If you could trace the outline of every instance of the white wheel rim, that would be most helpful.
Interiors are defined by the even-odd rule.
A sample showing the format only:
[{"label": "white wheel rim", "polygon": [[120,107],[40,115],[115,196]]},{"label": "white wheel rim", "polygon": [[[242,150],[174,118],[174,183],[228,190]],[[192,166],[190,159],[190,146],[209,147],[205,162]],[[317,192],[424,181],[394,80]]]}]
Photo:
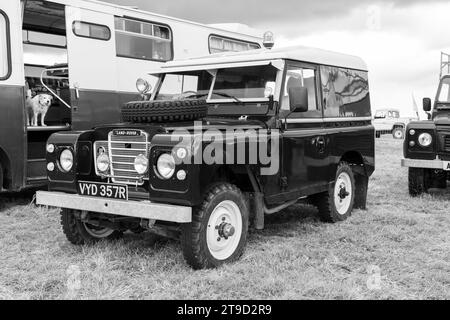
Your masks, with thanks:
[{"label": "white wheel rim", "polygon": [[[224,201],[217,205],[211,214],[208,222],[206,235],[207,239],[207,243],[209,251],[214,258],[218,260],[225,260],[229,258],[233,255],[237,248],[241,239],[242,233],[242,225],[243,225],[241,212],[237,204],[232,201]],[[234,234],[226,239],[223,234],[221,227],[226,226],[234,228]]]},{"label": "white wheel rim", "polygon": [[396,130],[395,133],[396,138],[400,139],[401,137],[402,139],[403,134],[401,130]]},{"label": "white wheel rim", "polygon": [[87,233],[93,237],[98,239],[102,239],[106,238],[110,236],[114,233],[114,230],[107,228],[98,228],[90,225],[86,223],[83,223],[84,226]]},{"label": "white wheel rim", "polygon": [[344,172],[339,175],[336,181],[334,193],[334,197],[335,205],[337,212],[341,215],[345,215],[348,211],[350,209],[353,191],[352,182],[351,184],[351,179],[348,173]]}]

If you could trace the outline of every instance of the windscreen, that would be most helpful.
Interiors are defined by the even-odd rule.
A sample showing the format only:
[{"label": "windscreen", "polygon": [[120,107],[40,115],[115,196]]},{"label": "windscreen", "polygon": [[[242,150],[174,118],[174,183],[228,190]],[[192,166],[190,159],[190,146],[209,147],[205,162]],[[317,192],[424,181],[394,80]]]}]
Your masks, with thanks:
[{"label": "windscreen", "polygon": [[260,66],[222,69],[218,70],[211,99],[223,99],[228,97],[232,97],[240,99],[258,99],[267,98],[267,90],[268,84],[274,84],[276,80],[277,70],[275,67],[269,65],[267,66]]},{"label": "windscreen", "polygon": [[212,85],[212,75],[206,71],[202,71],[196,73],[174,74],[167,74],[165,75],[159,91],[156,96],[156,100],[166,100],[185,99],[191,97],[202,97],[206,98]]},{"label": "windscreen", "polygon": [[441,83],[440,90],[438,97],[438,102],[443,103],[450,103],[450,78],[444,78]]}]

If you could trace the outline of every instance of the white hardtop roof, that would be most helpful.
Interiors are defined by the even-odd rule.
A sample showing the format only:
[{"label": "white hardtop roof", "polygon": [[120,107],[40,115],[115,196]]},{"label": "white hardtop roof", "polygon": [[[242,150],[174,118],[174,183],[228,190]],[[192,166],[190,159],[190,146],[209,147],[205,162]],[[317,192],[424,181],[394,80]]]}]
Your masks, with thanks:
[{"label": "white hardtop roof", "polygon": [[202,70],[222,68],[227,68],[235,66],[258,65],[269,64],[274,61],[278,61],[286,59],[307,63],[311,63],[339,67],[364,71],[368,70],[366,63],[358,57],[334,52],[315,48],[300,46],[280,48],[270,50],[266,49],[259,49],[240,52],[230,52],[214,54],[207,56],[192,58],[184,60],[177,60],[168,62],[162,65],[159,70],[155,70],[152,74]]}]

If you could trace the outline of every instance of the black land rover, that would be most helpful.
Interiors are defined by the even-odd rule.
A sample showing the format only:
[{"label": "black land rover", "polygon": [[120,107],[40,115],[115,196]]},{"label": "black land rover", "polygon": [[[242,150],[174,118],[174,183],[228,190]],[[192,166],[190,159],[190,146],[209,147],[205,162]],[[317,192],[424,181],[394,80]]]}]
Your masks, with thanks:
[{"label": "black land rover", "polygon": [[[158,79],[149,99],[126,104],[122,109],[123,123],[98,127],[84,132],[65,132],[52,135],[47,145],[49,192],[37,192],[37,204],[62,207],[61,218],[64,233],[73,244],[80,245],[104,239],[115,239],[127,231],[138,232],[147,231],[181,240],[184,257],[193,268],[210,268],[238,259],[244,252],[249,225],[257,229],[264,229],[264,217],[278,212],[304,199],[317,207],[322,221],[337,222],[347,219],[355,208],[365,209],[368,181],[374,170],[374,130],[372,126],[367,67],[360,58],[304,47],[221,54],[203,58],[169,62],[152,75]],[[145,97],[149,85],[139,79],[139,87]]]},{"label": "black land rover", "polygon": [[411,196],[418,196],[429,191],[432,188],[438,188],[443,189],[447,188],[447,183],[450,179],[450,76],[445,76],[441,80],[433,109],[431,99],[425,98],[423,102],[424,111],[428,113],[430,120],[424,121],[411,122],[407,127],[407,136],[404,143],[404,158],[401,165],[409,168],[409,192]]}]

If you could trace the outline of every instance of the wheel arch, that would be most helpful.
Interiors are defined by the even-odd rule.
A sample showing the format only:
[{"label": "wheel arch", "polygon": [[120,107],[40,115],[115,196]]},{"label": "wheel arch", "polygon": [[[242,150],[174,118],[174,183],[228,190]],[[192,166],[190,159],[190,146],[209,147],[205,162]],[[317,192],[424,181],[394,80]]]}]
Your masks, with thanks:
[{"label": "wheel arch", "polygon": [[367,206],[367,195],[368,189],[369,173],[366,166],[364,159],[361,153],[357,151],[348,151],[342,156],[340,161],[348,163],[352,169],[354,174],[355,182],[355,190],[356,188],[354,207],[357,209],[361,209],[365,210]]},{"label": "wheel arch", "polygon": [[202,189],[202,193],[206,192],[210,185],[217,182],[227,182],[232,184],[239,188],[243,192],[255,192],[246,166],[242,165],[218,165],[211,170],[208,175],[209,177],[207,182],[203,184]]},{"label": "wheel arch", "polygon": [[360,175],[367,176],[368,176],[363,157],[361,153],[357,151],[348,151],[341,157],[340,162],[345,162],[351,165],[354,172]]}]

